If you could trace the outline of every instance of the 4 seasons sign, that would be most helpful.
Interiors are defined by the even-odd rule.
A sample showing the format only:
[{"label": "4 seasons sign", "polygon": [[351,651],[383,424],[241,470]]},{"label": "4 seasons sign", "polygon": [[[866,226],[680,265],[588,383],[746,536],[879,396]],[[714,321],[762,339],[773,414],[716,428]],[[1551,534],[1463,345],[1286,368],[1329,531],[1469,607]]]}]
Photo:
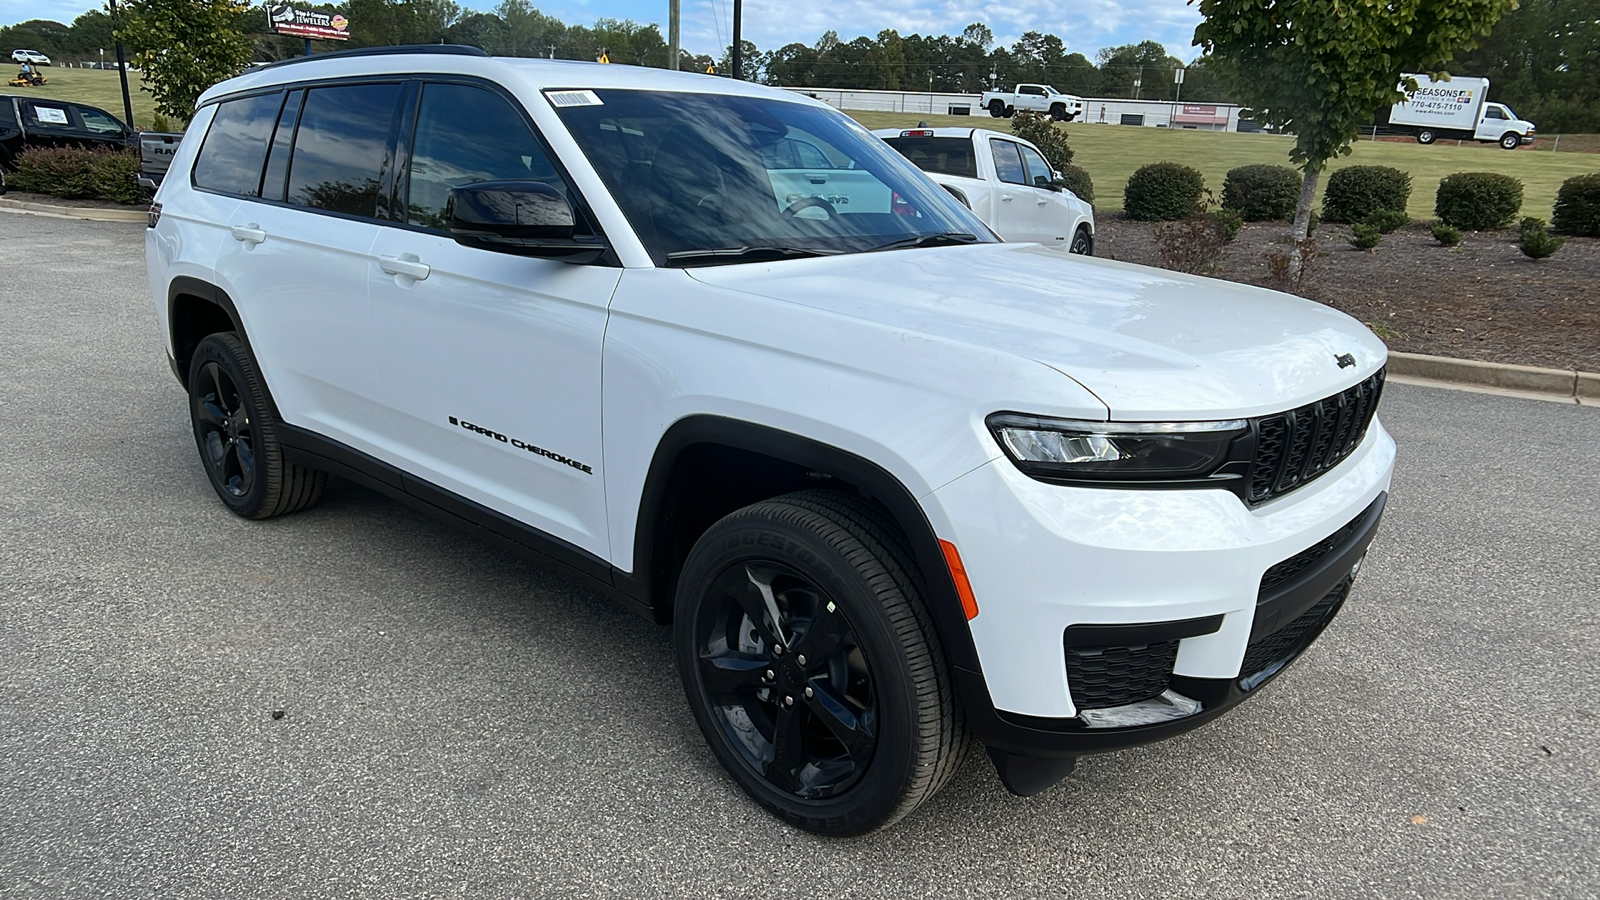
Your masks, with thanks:
[{"label": "4 seasons sign", "polygon": [[316,39],[339,40],[348,40],[349,20],[343,15],[298,9],[290,3],[267,4],[268,21],[273,31],[280,34]]}]

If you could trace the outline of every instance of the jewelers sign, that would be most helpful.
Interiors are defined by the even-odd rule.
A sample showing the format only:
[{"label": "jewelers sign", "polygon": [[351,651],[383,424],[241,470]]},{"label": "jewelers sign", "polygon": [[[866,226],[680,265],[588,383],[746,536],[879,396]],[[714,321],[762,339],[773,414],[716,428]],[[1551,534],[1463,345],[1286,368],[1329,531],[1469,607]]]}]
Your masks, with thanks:
[{"label": "jewelers sign", "polygon": [[312,10],[298,9],[289,3],[273,3],[266,6],[269,23],[273,31],[280,34],[309,38],[344,41],[349,39],[349,20],[343,15],[326,13]]}]

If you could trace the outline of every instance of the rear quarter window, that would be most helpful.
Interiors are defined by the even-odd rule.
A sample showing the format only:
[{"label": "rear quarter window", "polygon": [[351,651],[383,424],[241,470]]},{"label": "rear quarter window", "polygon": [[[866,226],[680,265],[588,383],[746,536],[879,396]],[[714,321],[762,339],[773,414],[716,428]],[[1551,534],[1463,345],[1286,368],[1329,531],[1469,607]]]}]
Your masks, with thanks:
[{"label": "rear quarter window", "polygon": [[244,196],[259,196],[261,168],[283,98],[281,92],[226,101],[220,104],[197,156],[192,177],[195,186],[203,189]]}]

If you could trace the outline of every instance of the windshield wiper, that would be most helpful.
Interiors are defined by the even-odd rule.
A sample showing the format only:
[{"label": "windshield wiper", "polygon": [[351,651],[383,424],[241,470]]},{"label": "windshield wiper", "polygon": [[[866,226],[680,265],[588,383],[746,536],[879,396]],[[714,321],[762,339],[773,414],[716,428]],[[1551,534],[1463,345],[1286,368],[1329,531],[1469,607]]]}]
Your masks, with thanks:
[{"label": "windshield wiper", "polygon": [[947,232],[924,235],[897,240],[871,248],[864,252],[871,252],[926,247],[970,244],[979,242],[979,238],[974,234],[966,233]]},{"label": "windshield wiper", "polygon": [[797,258],[819,257],[832,254],[826,251],[780,246],[761,245],[711,249],[698,249],[669,252],[666,256],[668,264],[674,266],[690,263],[719,264]]}]

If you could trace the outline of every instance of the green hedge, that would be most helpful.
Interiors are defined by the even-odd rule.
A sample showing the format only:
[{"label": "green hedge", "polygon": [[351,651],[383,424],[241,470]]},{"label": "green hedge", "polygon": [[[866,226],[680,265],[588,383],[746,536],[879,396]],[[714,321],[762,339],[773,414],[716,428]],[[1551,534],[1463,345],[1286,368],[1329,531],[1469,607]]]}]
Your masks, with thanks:
[{"label": "green hedge", "polygon": [[1501,228],[1507,225],[1517,216],[1523,202],[1523,186],[1520,180],[1506,174],[1487,172],[1466,172],[1453,174],[1442,179],[1437,190],[1435,213],[1442,222],[1455,227],[1475,231]]},{"label": "green hedge", "polygon": [[1093,182],[1087,171],[1081,167],[1074,165],[1068,165],[1061,168],[1062,176],[1062,181],[1066,189],[1070,191],[1081,199],[1092,204],[1095,198]]},{"label": "green hedge", "polygon": [[1234,168],[1227,173],[1222,196],[1222,208],[1238,211],[1246,221],[1286,221],[1293,217],[1304,177],[1292,168],[1276,165],[1256,164]]},{"label": "green hedge", "polygon": [[1600,173],[1570,177],[1563,183],[1557,195],[1552,218],[1552,225],[1556,231],[1568,234],[1584,236],[1600,236]]},{"label": "green hedge", "polygon": [[133,205],[148,203],[148,195],[136,182],[140,166],[138,155],[129,152],[74,148],[38,148],[25,151],[15,158],[16,171],[7,177],[8,185],[16,189],[71,199],[98,199]]},{"label": "green hedge", "polygon": [[1171,221],[1186,218],[1200,209],[1204,186],[1204,176],[1198,170],[1175,162],[1159,162],[1142,166],[1130,177],[1125,187],[1124,210],[1129,218],[1137,220]]},{"label": "green hedge", "polygon": [[1392,167],[1380,166],[1351,166],[1334,171],[1328,178],[1322,206],[1322,217],[1325,221],[1352,223],[1363,222],[1374,212],[1387,209],[1405,213],[1411,189],[1410,175]]}]

